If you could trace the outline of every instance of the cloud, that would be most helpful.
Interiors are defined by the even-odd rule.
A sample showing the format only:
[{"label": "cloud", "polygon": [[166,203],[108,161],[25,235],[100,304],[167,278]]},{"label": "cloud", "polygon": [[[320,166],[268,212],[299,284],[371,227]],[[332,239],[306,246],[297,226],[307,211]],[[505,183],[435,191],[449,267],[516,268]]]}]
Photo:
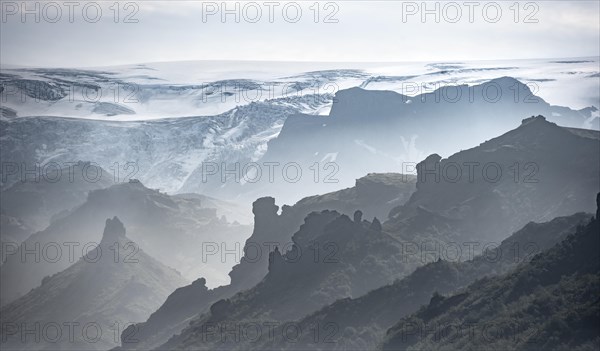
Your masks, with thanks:
[{"label": "cloud", "polygon": [[[48,2],[40,2],[41,20],[36,24],[33,15],[27,15],[24,24],[19,14],[7,14],[6,3],[23,3],[3,1],[2,44],[0,58],[3,63],[43,66],[96,66],[155,61],[222,59],[232,60],[379,61],[457,60],[596,56],[600,54],[599,2],[588,1],[572,2],[565,1],[519,2],[518,11],[513,2],[482,2],[470,9],[464,2],[424,2],[426,8],[421,7],[422,2],[368,1],[324,2],[278,2],[274,6],[264,2],[228,2],[225,10],[220,2],[178,1],[120,2],[117,10],[112,2],[98,2],[102,8],[102,17],[90,24],[82,10],[87,5],[90,17],[96,9],[84,2],[76,8],[71,22],[64,7],[61,19],[55,23],[46,21],[53,12],[43,13]],[[498,5],[502,14],[496,16]]]}]

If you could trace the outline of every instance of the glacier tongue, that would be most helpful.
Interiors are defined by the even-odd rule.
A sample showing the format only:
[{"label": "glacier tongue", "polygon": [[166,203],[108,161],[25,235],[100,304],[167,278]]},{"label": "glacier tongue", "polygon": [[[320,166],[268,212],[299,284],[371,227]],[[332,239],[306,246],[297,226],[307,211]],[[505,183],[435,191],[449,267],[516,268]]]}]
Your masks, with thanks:
[{"label": "glacier tongue", "polygon": [[[139,179],[149,186],[170,193],[179,192],[191,174],[206,162],[233,164],[242,161],[255,161],[263,155],[267,148],[267,142],[278,135],[287,116],[305,111],[309,108],[320,108],[331,103],[332,96],[305,96],[283,98],[266,102],[258,102],[240,106],[216,116],[162,119],[149,121],[118,122],[50,117],[4,119],[0,121],[3,131],[0,141],[3,162],[25,163],[31,167],[38,162],[42,166],[49,162],[64,164],[81,160],[93,162],[112,173],[115,181],[126,181],[131,178]],[[18,179],[18,174],[2,183],[3,189]],[[195,190],[188,187],[187,191]]]}]

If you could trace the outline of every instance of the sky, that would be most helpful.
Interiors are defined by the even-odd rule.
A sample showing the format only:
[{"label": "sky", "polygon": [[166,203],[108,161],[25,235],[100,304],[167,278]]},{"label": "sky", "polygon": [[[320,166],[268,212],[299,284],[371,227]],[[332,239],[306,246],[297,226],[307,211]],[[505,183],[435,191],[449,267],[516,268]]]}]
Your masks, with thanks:
[{"label": "sky", "polygon": [[600,56],[600,1],[458,1],[454,2],[442,1],[259,1],[251,2],[152,1],[12,1],[1,0],[0,64],[52,67],[94,67],[147,62],[201,60],[233,60],[378,62],[481,60]]}]

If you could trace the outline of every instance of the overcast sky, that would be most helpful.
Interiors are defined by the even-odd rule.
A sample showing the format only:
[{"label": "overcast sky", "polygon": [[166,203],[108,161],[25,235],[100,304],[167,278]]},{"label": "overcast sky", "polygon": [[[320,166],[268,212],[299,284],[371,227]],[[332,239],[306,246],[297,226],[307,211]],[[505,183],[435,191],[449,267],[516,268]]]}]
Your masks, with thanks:
[{"label": "overcast sky", "polygon": [[[479,2],[427,2],[424,9],[421,2],[375,1],[323,1],[315,5],[315,1],[280,2],[276,1],[228,2],[227,8],[231,12],[224,17],[222,2],[178,1],[141,1],[119,2],[116,7],[113,1],[81,2],[65,5],[66,0],[36,2],[28,1],[25,5],[31,13],[23,15],[23,1],[2,1],[0,63],[39,66],[81,67],[162,61],[201,60],[349,61],[433,61],[600,56],[599,1],[546,1],[520,2],[515,6],[515,1]],[[426,9],[432,11],[423,18]]]}]

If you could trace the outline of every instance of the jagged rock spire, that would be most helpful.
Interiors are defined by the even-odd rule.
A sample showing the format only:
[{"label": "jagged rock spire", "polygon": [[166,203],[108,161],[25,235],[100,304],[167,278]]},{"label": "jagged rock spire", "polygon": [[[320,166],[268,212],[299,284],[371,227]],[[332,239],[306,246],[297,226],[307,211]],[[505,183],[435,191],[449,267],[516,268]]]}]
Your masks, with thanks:
[{"label": "jagged rock spire", "polygon": [[378,232],[382,230],[382,226],[380,221],[375,217],[374,218],[370,226],[370,229]]},{"label": "jagged rock spire", "polygon": [[354,222],[357,224],[361,224],[362,220],[362,215],[363,215],[362,211],[358,210],[357,209],[354,213]]},{"label": "jagged rock spire", "polygon": [[279,207],[275,203],[275,199],[272,197],[265,197],[257,199],[253,204],[252,210],[254,215],[255,225],[255,232],[256,230],[260,231],[265,229],[272,225],[273,221],[278,218],[278,213]]},{"label": "jagged rock spire", "polygon": [[269,266],[268,268],[271,273],[274,269],[281,268],[284,260],[280,251],[278,247],[276,246],[274,250],[275,251],[270,252],[269,255]]},{"label": "jagged rock spire", "polygon": [[102,241],[114,241],[120,238],[124,238],[126,234],[126,230],[122,222],[115,215],[112,219],[108,218],[106,221]]},{"label": "jagged rock spire", "polygon": [[532,116],[528,118],[526,118],[522,120],[522,125],[537,121],[546,121],[546,119],[544,116],[540,115],[536,116]]}]

